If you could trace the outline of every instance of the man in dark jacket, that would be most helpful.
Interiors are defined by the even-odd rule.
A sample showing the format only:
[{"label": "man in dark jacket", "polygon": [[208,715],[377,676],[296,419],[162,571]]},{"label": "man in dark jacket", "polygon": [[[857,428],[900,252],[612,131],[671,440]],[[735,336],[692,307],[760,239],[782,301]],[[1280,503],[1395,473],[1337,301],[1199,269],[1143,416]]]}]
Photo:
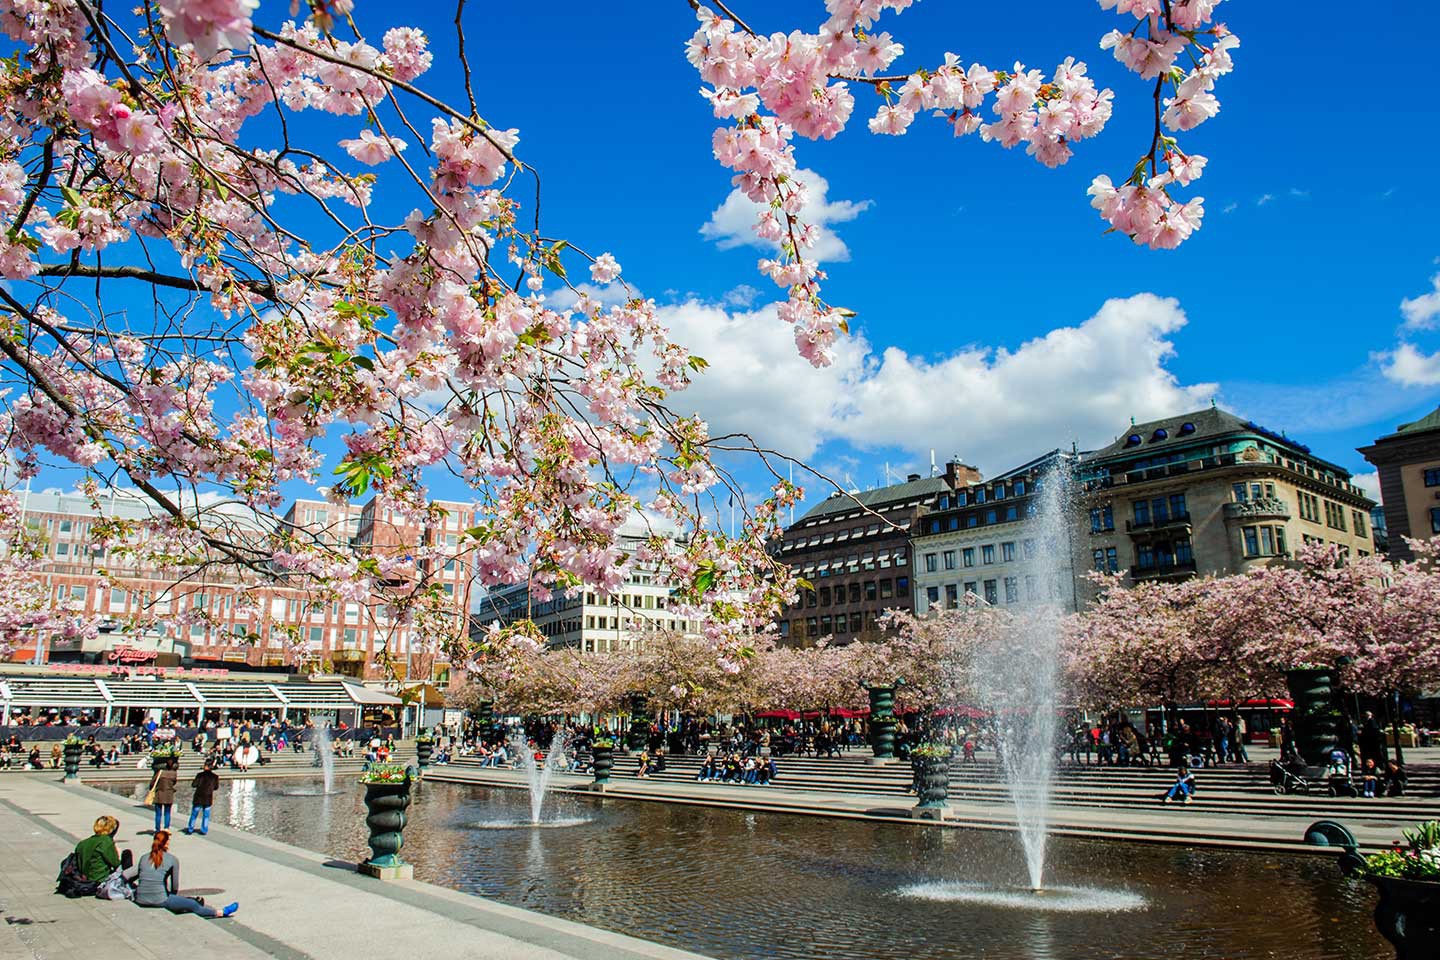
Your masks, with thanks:
[{"label": "man in dark jacket", "polygon": [[192,784],[194,791],[186,834],[196,833],[195,826],[198,814],[200,821],[199,835],[207,835],[214,794],[220,783],[218,775],[214,771],[214,759],[207,759],[204,768],[193,779]]}]

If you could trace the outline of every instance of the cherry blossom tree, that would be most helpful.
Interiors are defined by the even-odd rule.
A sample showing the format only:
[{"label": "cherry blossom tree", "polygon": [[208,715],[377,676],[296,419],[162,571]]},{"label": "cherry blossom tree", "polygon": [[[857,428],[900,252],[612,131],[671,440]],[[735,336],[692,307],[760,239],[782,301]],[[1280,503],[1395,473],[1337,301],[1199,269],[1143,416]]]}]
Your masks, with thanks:
[{"label": "cherry blossom tree", "polygon": [[[522,159],[513,118],[481,118],[469,80],[462,0],[455,23],[465,81],[455,106],[420,85],[433,60],[425,34],[402,25],[367,40],[349,17],[351,0],[316,0],[258,10],[256,0],[147,0],[124,12],[87,0],[2,0],[0,27],[13,43],[0,68],[5,110],[0,130],[0,368],[6,381],[0,445],[30,477],[47,464],[72,466],[93,484],[136,490],[155,506],[153,520],[98,524],[97,547],[130,547],[135,562],[191,570],[224,566],[245,586],[279,580],[327,599],[346,599],[411,630],[412,642],[466,654],[466,626],[433,573],[457,559],[485,586],[527,580],[537,596],[586,584],[610,590],[638,563],[674,584],[678,602],[704,621],[711,646],[730,653],[788,591],[789,573],[763,549],[797,490],[777,475],[768,499],[756,505],[735,489],[746,521],[734,538],[718,531],[713,489],[729,482],[714,455],[746,444],[711,438],[705,423],[666,405],[706,363],[670,340],[651,303],[626,287],[617,258],[552,232],[540,219],[539,173]],[[439,479],[473,499],[475,518],[457,547],[425,543],[401,557],[357,553],[281,516],[286,484],[323,485],[337,504],[375,493],[385,509],[420,528],[442,522],[433,487]],[[681,532],[622,549],[615,531],[637,513]],[[240,535],[210,503],[238,503],[259,519]],[[605,306],[574,285],[576,276],[621,294]],[[395,223],[380,219],[380,196],[410,211]],[[575,305],[561,310],[545,292],[568,286]]]},{"label": "cherry blossom tree", "polygon": [[44,635],[58,634],[71,639],[94,633],[94,623],[65,605],[55,605],[49,585],[37,572],[47,556],[43,535],[22,522],[19,499],[12,492],[0,491],[0,562],[0,660],[8,659],[25,642],[37,643]]},{"label": "cherry blossom tree", "polygon": [[[827,18],[816,30],[763,33],[718,0],[711,7],[689,0],[701,22],[686,51],[707,87],[701,91],[718,119],[730,121],[713,134],[714,157],[735,172],[732,183],[760,208],[754,232],[779,247],[779,257],[761,259],[758,269],[788,293],[779,315],[794,326],[799,351],[817,365],[828,364],[832,347],[852,312],[828,304],[820,294],[824,273],[807,253],[818,237],[816,226],[802,221],[807,186],[798,178],[794,138],[831,140],[845,130],[858,104],[851,87],[870,88],[881,102],[866,124],[872,134],[904,135],[920,113],[929,112],[951,126],[956,138],[975,133],[1008,149],[1024,144],[1027,153],[1048,168],[1067,163],[1076,144],[1101,132],[1112,115],[1114,91],[1097,89],[1084,63],[1070,56],[1049,75],[1020,63],[997,70],[947,52],[941,62],[892,73],[905,48],[879,21],[904,11],[914,0],[826,0]],[[1173,133],[1190,130],[1219,113],[1215,82],[1233,69],[1231,53],[1240,40],[1212,18],[1220,0],[1100,0],[1099,6],[1124,18],[1127,26],[1106,32],[1099,45],[1149,84],[1154,119],[1151,140],[1132,170],[1117,184],[1107,175],[1096,176],[1090,188],[1092,203],[1110,227],[1151,248],[1174,248],[1200,228],[1204,199],[1176,200],[1171,190],[1190,186],[1203,172],[1208,158],[1183,151]]]}]

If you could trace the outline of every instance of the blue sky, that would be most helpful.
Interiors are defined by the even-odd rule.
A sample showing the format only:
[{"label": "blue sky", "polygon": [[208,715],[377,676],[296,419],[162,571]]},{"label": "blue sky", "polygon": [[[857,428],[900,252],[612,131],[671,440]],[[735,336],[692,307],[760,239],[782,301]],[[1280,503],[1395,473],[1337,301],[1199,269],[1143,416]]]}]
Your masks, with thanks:
[{"label": "blue sky", "polygon": [[[1024,7],[925,0],[881,25],[907,46],[899,71],[935,64],[947,50],[999,69],[1019,60],[1048,71],[1067,54],[1086,60],[1099,84],[1116,89],[1116,113],[1108,128],[1058,171],[973,137],[956,141],[941,122],[922,116],[903,139],[871,136],[863,123],[880,101],[859,89],[852,128],[831,143],[798,142],[799,164],[823,178],[831,251],[827,296],[859,314],[833,368],[816,374],[795,358],[787,330],[765,311],[780,292],[755,271],[756,250],[724,210],[730,179],[711,156],[712,118],[682,49],[696,22],[684,0],[656,0],[637,12],[596,4],[471,4],[466,15],[479,112],[492,124],[520,129],[519,155],[542,172],[547,233],[617,255],[630,282],[660,303],[680,338],[712,361],[711,371],[675,407],[695,406],[720,429],[744,429],[859,485],[954,452],[994,474],[1056,446],[1105,444],[1129,422],[1218,402],[1309,443],[1317,453],[1360,472],[1369,469],[1354,448],[1440,404],[1440,368],[1411,372],[1409,384],[1384,375],[1379,356],[1402,339],[1400,301],[1430,292],[1440,268],[1439,204],[1429,177],[1440,142],[1430,85],[1439,15],[1427,5],[1370,4],[1360,20],[1353,4],[1229,1],[1220,16],[1242,39],[1234,73],[1221,81],[1221,115],[1182,138],[1182,145],[1211,159],[1195,192],[1206,197],[1206,226],[1177,252],[1148,251],[1103,230],[1084,193],[1096,173],[1122,178],[1149,140],[1148,86],[1097,48],[1102,34],[1125,23],[1093,2],[1047,3],[1043,21]],[[450,4],[391,5],[361,0],[356,19],[377,40],[386,27],[410,22],[430,32],[437,65],[419,84],[453,103],[463,102]],[[813,29],[825,18],[820,0],[737,5],[759,31]],[[356,121],[307,115],[306,129],[323,142],[356,134]],[[1403,333],[1425,356],[1440,352],[1440,331],[1416,328]],[[256,22],[277,27],[287,4],[263,0]]]},{"label": "blue sky", "polygon": [[[866,346],[836,391],[881,407],[854,413],[863,425],[828,429],[821,415],[778,434],[816,462],[869,484],[887,461],[898,470],[956,450],[992,473],[1075,437],[1084,445],[1106,441],[1134,415],[1144,418],[1208,397],[1310,442],[1317,452],[1361,472],[1369,468],[1353,449],[1440,403],[1440,382],[1406,386],[1385,377],[1374,354],[1396,348],[1402,299],[1431,291],[1440,251],[1436,195],[1427,175],[1440,140],[1435,103],[1416,93],[1428,87],[1437,14],[1425,5],[1375,4],[1358,21],[1354,5],[1236,2],[1223,3],[1220,16],[1242,39],[1235,73],[1221,81],[1221,115],[1182,138],[1182,145],[1211,159],[1197,192],[1206,197],[1205,228],[1176,252],[1147,251],[1103,231],[1083,192],[1095,173],[1123,176],[1148,140],[1147,86],[1096,48],[1100,36],[1121,21],[1092,3],[1047,4],[1046,20],[1021,19],[1013,6],[925,1],[883,25],[908,47],[900,69],[937,62],[946,50],[1000,68],[1017,59],[1048,70],[1068,53],[1087,60],[1097,81],[1116,90],[1117,114],[1100,138],[1080,145],[1069,166],[1053,171],[973,137],[955,141],[941,123],[921,117],[906,138],[872,137],[862,121],[879,101],[858,90],[857,120],[835,142],[798,144],[800,163],[828,181],[827,199],[864,207],[831,227],[850,255],[829,265],[829,297],[859,312],[855,328]],[[683,0],[626,17],[601,4],[537,8],[491,4],[472,10],[472,48],[481,37],[477,94],[486,119],[521,131],[520,152],[543,173],[549,229],[616,253],[630,281],[662,303],[677,304],[677,325],[710,342],[718,311],[681,310],[688,299],[715,305],[744,284],[759,291],[756,308],[777,292],[753,270],[760,251],[746,245],[725,249],[699,231],[729,192],[728,178],[709,154],[712,120],[681,48],[694,23]],[[1064,344],[1026,372],[997,369],[985,350],[1020,351],[1026,342],[1087,321],[1108,300],[1142,293],[1175,299],[1188,322],[1135,320],[1136,355],[1093,364],[1094,382],[1063,373]],[[960,370],[931,369],[931,383],[953,383],[963,405],[929,393],[926,416],[896,415],[895,436],[886,439],[885,402],[904,395],[875,384],[887,347],[912,364],[938,365],[968,349],[1002,401],[979,403]],[[814,27],[824,16],[818,1],[737,6],[759,31]],[[438,56],[426,88],[447,89],[454,81],[452,12],[435,10],[428,24]],[[778,374],[799,373],[778,353],[785,340],[761,336],[753,351]],[[700,406],[734,407],[741,385],[722,384],[703,393]],[[1026,390],[1053,401],[1054,415],[1020,417]],[[832,406],[818,382],[799,392],[798,410]],[[1408,336],[1426,354],[1440,349],[1434,330]],[[1117,346],[1109,334],[1088,345],[1101,351]]]}]

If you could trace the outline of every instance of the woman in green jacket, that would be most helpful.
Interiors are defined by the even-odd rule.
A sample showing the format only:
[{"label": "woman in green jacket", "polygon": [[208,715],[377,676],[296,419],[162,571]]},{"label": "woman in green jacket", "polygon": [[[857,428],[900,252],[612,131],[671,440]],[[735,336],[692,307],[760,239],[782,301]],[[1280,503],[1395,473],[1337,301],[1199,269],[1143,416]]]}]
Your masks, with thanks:
[{"label": "woman in green jacket", "polygon": [[114,841],[119,825],[117,818],[102,815],[94,823],[92,836],[80,842],[75,851],[80,870],[86,878],[97,883],[105,880],[119,867],[129,868],[133,861],[131,851],[118,852]]}]

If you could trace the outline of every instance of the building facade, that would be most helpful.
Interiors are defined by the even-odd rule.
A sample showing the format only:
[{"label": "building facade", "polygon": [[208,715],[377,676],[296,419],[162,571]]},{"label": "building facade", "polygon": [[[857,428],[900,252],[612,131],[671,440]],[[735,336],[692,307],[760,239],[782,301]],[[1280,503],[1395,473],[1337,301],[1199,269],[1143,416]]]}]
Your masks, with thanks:
[{"label": "building facade", "polygon": [[914,611],[922,615],[933,609],[957,609],[967,592],[981,597],[987,604],[1005,606],[1056,603],[1073,610],[1075,601],[1072,531],[1062,510],[1052,523],[1044,514],[1040,497],[1044,483],[1061,481],[1071,468],[1071,457],[1057,450],[987,481],[976,480],[940,494],[933,508],[920,517],[913,538],[914,568]]},{"label": "building facade", "polygon": [[957,487],[980,481],[978,470],[952,460],[941,476],[925,478],[911,473],[904,482],[861,492],[833,494],[789,526],[776,546],[779,558],[810,585],[778,616],[779,642],[804,646],[828,637],[838,644],[879,637],[876,619],[889,609],[913,609],[912,535],[921,516]]},{"label": "building facade", "polygon": [[1377,439],[1373,445],[1358,450],[1378,471],[1391,556],[1400,561],[1414,558],[1404,538],[1425,539],[1440,535],[1440,407],[1420,420],[1402,425],[1392,434]]},{"label": "building facade", "polygon": [[[1305,543],[1326,541],[1361,556],[1375,551],[1369,521],[1374,502],[1352,483],[1349,471],[1313,455],[1303,444],[1212,406],[1205,410],[1131,426],[1112,444],[1083,456],[1077,466],[1079,505],[1075,538],[1075,569],[1127,573],[1128,581],[1237,573],[1289,557]],[[1081,581],[1082,602],[1095,596],[1094,584]]]},{"label": "building facade", "polygon": [[[167,639],[171,649],[196,666],[286,669],[285,641],[293,634],[305,643],[307,666],[368,679],[382,676],[376,654],[385,649],[407,676],[430,678],[438,667],[434,653],[411,649],[407,628],[388,619],[381,604],[321,601],[300,586],[287,586],[283,575],[258,587],[242,581],[225,565],[214,565],[178,581],[175,571],[163,571],[119,555],[108,557],[94,544],[93,525],[111,519],[143,520],[153,515],[147,502],[120,496],[96,506],[85,495],[22,493],[24,523],[44,536],[48,558],[40,572],[57,606],[66,606],[100,620],[102,631],[137,631],[147,637]],[[394,554],[424,543],[458,545],[460,532],[475,523],[473,508],[457,503],[441,504],[448,515],[437,524],[423,529],[380,508],[375,499],[362,506],[341,506],[321,500],[299,500],[289,508],[283,521],[293,529],[360,555]],[[451,560],[435,576],[454,603],[457,630],[463,630],[468,615],[471,575],[465,564]],[[85,659],[84,645],[60,643],[37,652],[33,644],[15,654],[16,660]],[[251,520],[237,514],[226,536],[266,536]]]},{"label": "building facade", "polygon": [[[517,584],[490,590],[480,600],[472,621],[472,630],[482,631],[494,622],[506,626],[522,620],[532,620],[545,638],[547,648],[570,648],[583,653],[603,653],[637,648],[646,632],[661,630],[694,634],[700,631],[700,621],[686,617],[672,606],[672,589],[644,565],[635,564],[617,592],[609,593],[588,589],[537,597],[528,584]],[[625,522],[617,531],[620,550],[637,549],[655,532],[637,519]]]}]

